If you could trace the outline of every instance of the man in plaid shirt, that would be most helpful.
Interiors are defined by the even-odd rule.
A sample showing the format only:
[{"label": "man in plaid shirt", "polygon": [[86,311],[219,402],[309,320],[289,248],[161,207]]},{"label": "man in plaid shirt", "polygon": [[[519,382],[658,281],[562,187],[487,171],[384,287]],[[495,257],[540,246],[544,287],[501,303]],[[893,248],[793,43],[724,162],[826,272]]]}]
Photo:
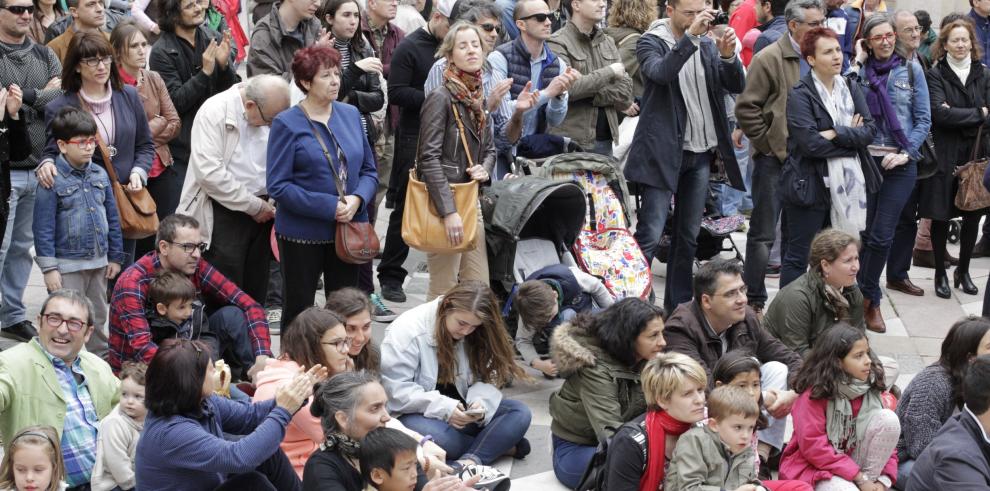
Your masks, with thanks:
[{"label": "man in plaid shirt", "polygon": [[209,332],[219,341],[219,350],[213,356],[230,355],[227,360],[234,368],[246,369],[249,378],[265,367],[266,360],[271,356],[269,328],[263,308],[201,257],[203,247],[198,223],[194,218],[178,213],[161,220],[157,238],[157,250],[142,257],[121,274],[116,283],[111,300],[110,312],[108,361],[115,372],[119,371],[124,361],[135,361],[149,363],[157,351],[146,315],[146,309],[151,308],[147,297],[150,284],[158,272],[163,269],[184,274],[189,277],[206,305],[216,308],[209,314]]}]

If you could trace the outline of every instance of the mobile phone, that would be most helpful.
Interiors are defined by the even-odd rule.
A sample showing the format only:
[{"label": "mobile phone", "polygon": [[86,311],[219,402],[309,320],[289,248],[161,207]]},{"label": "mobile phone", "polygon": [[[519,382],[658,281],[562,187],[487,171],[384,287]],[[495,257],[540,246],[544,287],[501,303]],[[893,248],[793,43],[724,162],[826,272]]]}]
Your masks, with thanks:
[{"label": "mobile phone", "polygon": [[483,415],[485,411],[484,410],[483,408],[470,408],[466,410],[463,412],[467,415],[472,416],[476,416]]}]

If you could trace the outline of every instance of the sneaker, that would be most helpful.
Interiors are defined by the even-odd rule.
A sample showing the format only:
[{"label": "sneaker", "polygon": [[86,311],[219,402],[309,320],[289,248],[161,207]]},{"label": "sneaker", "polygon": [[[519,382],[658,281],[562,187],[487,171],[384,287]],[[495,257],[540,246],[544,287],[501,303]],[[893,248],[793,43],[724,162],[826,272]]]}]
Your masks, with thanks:
[{"label": "sneaker", "polygon": [[474,486],[475,489],[493,491],[504,491],[509,489],[511,485],[509,477],[494,467],[477,464],[467,464],[458,475],[462,481],[480,475],[481,479]]},{"label": "sneaker", "polygon": [[403,303],[407,301],[407,298],[401,286],[394,286],[385,284],[381,286],[381,297],[386,300],[398,303]]},{"label": "sneaker", "polygon": [[372,307],[372,311],[371,316],[373,321],[387,323],[391,322],[397,318],[397,314],[386,306],[379,295],[373,292],[370,296],[370,300]]},{"label": "sneaker", "polygon": [[23,342],[28,342],[39,334],[36,329],[30,321],[25,320],[10,326],[4,327],[0,331],[0,336],[5,338]]},{"label": "sneaker", "polygon": [[268,325],[269,325],[270,333],[273,335],[280,334],[280,327],[282,315],[282,307],[277,307],[268,309],[266,313]]}]

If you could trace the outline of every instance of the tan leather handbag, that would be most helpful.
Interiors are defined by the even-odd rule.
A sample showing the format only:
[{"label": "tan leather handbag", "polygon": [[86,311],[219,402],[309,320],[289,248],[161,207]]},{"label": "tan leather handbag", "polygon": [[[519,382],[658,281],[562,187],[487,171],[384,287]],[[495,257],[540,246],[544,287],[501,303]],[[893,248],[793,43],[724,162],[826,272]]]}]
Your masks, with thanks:
[{"label": "tan leather handbag", "polygon": [[126,190],[120,182],[111,160],[111,153],[101,136],[97,134],[98,145],[103,156],[104,168],[108,174],[116,203],[123,239],[141,239],[152,236],[157,232],[159,224],[156,204],[146,186],[137,191]]},{"label": "tan leather handbag", "polygon": [[[449,184],[458,214],[461,216],[463,225],[463,240],[459,245],[453,246],[448,239],[443,217],[439,216],[430,198],[429,192],[424,182],[417,179],[417,170],[415,166],[410,172],[409,181],[406,193],[401,232],[403,240],[412,248],[430,253],[459,253],[475,249],[478,235],[478,199],[479,189],[478,182],[473,180],[467,183]],[[469,167],[473,167],[474,163],[467,142],[463,125],[457,108],[452,103],[452,108],[459,128],[460,138],[468,159]]]},{"label": "tan leather handbag", "polygon": [[970,161],[963,165],[955,168],[954,173],[959,179],[959,184],[954,203],[957,208],[964,211],[972,211],[990,207],[990,192],[983,186],[983,178],[990,160],[986,157],[976,159],[977,151],[983,146],[982,133],[983,129],[982,125],[978,131],[971,155]]}]

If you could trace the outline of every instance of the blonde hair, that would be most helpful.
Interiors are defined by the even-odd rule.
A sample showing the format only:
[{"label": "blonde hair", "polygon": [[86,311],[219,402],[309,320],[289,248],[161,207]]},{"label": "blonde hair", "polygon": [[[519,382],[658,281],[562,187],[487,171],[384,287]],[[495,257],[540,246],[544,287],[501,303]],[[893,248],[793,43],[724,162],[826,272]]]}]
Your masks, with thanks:
[{"label": "blonde hair", "polygon": [[463,21],[459,21],[450,27],[447,34],[438,48],[436,54],[435,58],[445,58],[449,60],[454,48],[455,40],[458,33],[464,30],[471,30],[476,33],[482,49],[483,55],[487,57],[489,50],[486,46],[481,29],[476,25]]},{"label": "blonde hair", "polygon": [[658,401],[668,401],[678,389],[689,383],[694,383],[703,388],[707,386],[707,377],[703,367],[694,359],[686,355],[678,353],[662,353],[648,362],[641,372],[641,383],[649,410],[659,410]]},{"label": "blonde hair", "polygon": [[65,474],[64,464],[59,442],[59,436],[54,427],[37,425],[24,428],[17,432],[7,445],[0,470],[0,489],[16,489],[13,465],[13,457],[20,448],[30,445],[44,447],[51,460],[52,467],[51,480],[45,491],[55,491],[59,490]]},{"label": "blonde hair", "polygon": [[645,0],[614,0],[608,12],[608,26],[613,27],[627,27],[642,33],[648,29],[652,22],[656,21],[659,17],[659,10],[655,1]]},{"label": "blonde hair", "polygon": [[744,390],[738,387],[729,385],[723,385],[713,390],[707,400],[708,412],[708,416],[717,420],[721,420],[734,415],[740,415],[746,418],[750,418],[757,419],[760,414],[760,409],[758,404],[751,395]]}]

